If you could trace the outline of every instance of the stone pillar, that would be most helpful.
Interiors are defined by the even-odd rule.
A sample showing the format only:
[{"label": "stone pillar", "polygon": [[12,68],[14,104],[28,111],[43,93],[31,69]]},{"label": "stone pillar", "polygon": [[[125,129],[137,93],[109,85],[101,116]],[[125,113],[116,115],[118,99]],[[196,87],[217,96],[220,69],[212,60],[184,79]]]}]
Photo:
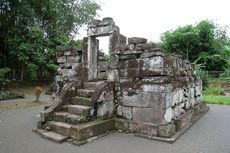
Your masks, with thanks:
[{"label": "stone pillar", "polygon": [[91,36],[92,37],[88,37],[88,51],[87,49],[88,55],[88,79],[90,80],[97,79],[97,53],[99,49],[99,47],[98,42],[96,38]]}]

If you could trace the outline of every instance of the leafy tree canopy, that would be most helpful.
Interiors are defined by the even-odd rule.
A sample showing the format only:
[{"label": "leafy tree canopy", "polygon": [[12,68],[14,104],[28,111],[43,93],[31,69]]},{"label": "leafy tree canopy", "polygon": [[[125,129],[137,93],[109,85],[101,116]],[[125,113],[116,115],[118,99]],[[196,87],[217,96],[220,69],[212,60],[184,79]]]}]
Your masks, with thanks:
[{"label": "leafy tree canopy", "polygon": [[85,24],[90,20],[97,15],[97,11],[101,7],[93,0],[1,0],[0,5],[0,68],[4,68],[9,67],[10,69],[9,78],[18,79],[40,79],[46,77],[49,70],[53,71],[55,68],[55,63],[54,58],[57,46],[64,45],[68,45],[81,26]]},{"label": "leafy tree canopy", "polygon": [[213,23],[212,21],[204,20],[195,25],[185,25],[187,26],[177,28],[176,30],[168,31],[162,34],[161,39],[162,43],[160,44],[162,48],[166,50],[167,52],[174,53],[174,52],[182,55],[183,57],[188,59],[193,62],[196,61],[199,63],[204,63],[206,71],[207,70],[213,70],[211,71],[219,70],[223,70],[226,65],[226,61],[221,58],[220,57],[221,54],[222,56],[225,50],[225,46],[228,45],[229,39],[226,33],[226,29],[223,28]]}]

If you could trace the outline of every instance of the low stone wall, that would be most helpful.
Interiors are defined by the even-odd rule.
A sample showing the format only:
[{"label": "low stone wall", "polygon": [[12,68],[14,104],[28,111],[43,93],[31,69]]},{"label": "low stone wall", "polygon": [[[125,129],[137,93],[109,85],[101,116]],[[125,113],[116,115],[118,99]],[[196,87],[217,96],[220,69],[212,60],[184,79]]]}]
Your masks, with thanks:
[{"label": "low stone wall", "polygon": [[1,100],[5,100],[16,99],[25,98],[25,95],[23,93],[19,93],[5,92],[0,92],[0,102]]}]

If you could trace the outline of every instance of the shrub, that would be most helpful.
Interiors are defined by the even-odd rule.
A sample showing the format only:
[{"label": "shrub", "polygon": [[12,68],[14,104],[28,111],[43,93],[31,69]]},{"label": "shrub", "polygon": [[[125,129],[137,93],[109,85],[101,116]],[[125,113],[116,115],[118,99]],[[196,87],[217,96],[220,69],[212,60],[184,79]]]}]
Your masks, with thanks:
[{"label": "shrub", "polygon": [[220,95],[221,93],[222,92],[220,87],[210,87],[206,88],[203,92],[204,95]]},{"label": "shrub", "polygon": [[202,69],[198,67],[197,69],[196,67],[196,75],[200,77],[202,80],[203,89],[204,87],[205,89],[208,85],[208,76],[207,72]]},{"label": "shrub", "polygon": [[39,98],[41,94],[43,89],[42,88],[42,87],[36,86],[35,88],[34,86],[35,97],[36,95],[36,100],[38,103],[39,99]]}]

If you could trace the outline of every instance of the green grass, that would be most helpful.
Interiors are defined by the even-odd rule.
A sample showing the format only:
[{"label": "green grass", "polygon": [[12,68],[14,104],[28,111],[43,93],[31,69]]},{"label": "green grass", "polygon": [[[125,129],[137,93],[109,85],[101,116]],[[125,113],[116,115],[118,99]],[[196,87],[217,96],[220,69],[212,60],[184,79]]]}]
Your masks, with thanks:
[{"label": "green grass", "polygon": [[204,101],[209,104],[221,104],[230,105],[230,97],[225,96],[221,96],[209,95],[203,95],[203,99],[202,97],[203,101]]},{"label": "green grass", "polygon": [[221,88],[219,87],[210,87],[206,88],[203,92],[204,95],[220,95],[221,93]]}]

